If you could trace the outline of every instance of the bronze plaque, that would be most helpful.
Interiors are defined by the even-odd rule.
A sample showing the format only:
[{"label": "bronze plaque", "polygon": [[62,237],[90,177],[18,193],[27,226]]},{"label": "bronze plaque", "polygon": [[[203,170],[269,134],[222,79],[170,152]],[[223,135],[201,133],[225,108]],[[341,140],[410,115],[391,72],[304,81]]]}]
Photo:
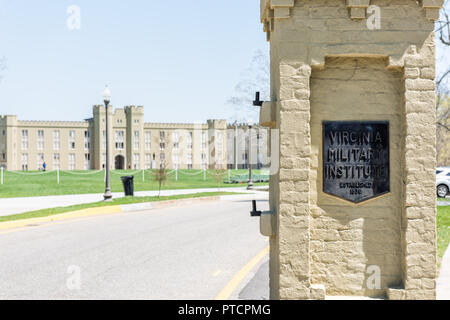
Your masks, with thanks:
[{"label": "bronze plaque", "polygon": [[361,202],[378,196],[390,192],[389,151],[389,123],[376,121],[344,121],[323,121],[323,191],[328,194],[336,196],[355,203]]}]

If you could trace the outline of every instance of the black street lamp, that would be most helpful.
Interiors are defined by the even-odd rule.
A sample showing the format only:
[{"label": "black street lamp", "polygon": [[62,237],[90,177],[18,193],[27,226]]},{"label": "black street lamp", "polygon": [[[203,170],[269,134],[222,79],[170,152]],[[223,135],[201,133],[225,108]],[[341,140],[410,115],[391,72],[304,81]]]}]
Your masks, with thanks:
[{"label": "black street lamp", "polygon": [[[252,164],[251,157],[252,153],[251,138],[251,132],[252,126],[253,126],[251,121],[250,120],[248,124],[249,132],[249,180],[247,189],[253,189],[252,172]],[[260,92],[256,92],[255,95],[255,99],[253,102],[253,106],[257,106],[262,107],[263,103],[264,102],[260,100]],[[257,162],[258,160],[258,155],[259,155],[257,150]]]},{"label": "black street lamp", "polygon": [[109,129],[108,110],[109,102],[110,104],[111,93],[108,87],[107,85],[103,93],[103,97],[105,106],[106,116],[106,171],[105,186],[104,201],[112,201],[112,197],[110,185],[110,154],[109,133]]},{"label": "black street lamp", "polygon": [[249,121],[248,124],[248,129],[249,141],[248,145],[249,149],[248,159],[249,169],[249,179],[247,189],[249,190],[253,188],[252,171],[252,157],[251,159],[252,151],[251,139],[252,140],[251,134],[251,130],[253,125],[251,121]]}]

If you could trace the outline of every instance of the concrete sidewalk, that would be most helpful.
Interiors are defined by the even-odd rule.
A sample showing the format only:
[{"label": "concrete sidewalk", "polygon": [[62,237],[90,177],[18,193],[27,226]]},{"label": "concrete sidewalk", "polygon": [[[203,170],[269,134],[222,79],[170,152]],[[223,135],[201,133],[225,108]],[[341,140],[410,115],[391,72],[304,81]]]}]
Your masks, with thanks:
[{"label": "concrete sidewalk", "polygon": [[[68,206],[103,201],[103,194],[83,194],[81,195],[71,195],[49,196],[34,197],[14,198],[0,198],[0,216],[4,216],[26,212],[43,209]],[[167,196],[198,193],[209,192],[217,192],[217,188],[203,188],[201,189],[190,189],[168,190],[161,190],[161,196]],[[221,192],[228,192],[251,193],[260,192],[253,190],[248,190],[244,187],[234,187],[232,188],[220,188]],[[140,191],[135,192],[135,196],[157,196],[159,191]],[[113,193],[113,198],[117,198],[124,197],[124,192],[119,192],[117,193]]]},{"label": "concrete sidewalk", "polygon": [[450,300],[450,247],[449,247],[444,255],[443,260],[442,258],[441,265],[440,274],[437,281],[437,299],[440,300]]}]

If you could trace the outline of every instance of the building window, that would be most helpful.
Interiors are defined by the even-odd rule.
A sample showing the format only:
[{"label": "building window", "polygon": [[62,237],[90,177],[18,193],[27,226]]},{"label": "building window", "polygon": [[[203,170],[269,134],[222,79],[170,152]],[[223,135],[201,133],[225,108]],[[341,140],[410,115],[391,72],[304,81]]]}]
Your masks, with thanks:
[{"label": "building window", "polygon": [[188,149],[192,149],[193,145],[193,133],[191,132],[188,133],[187,142],[187,147]]},{"label": "building window", "polygon": [[38,154],[37,155],[37,170],[43,170],[44,156],[44,154],[40,153]]},{"label": "building window", "polygon": [[115,145],[116,149],[124,149],[124,131],[117,131],[115,132],[116,136],[116,140]]},{"label": "building window", "polygon": [[133,161],[134,169],[138,169],[140,168],[139,157],[140,159],[139,155],[140,157],[139,153],[135,153],[133,156]]},{"label": "building window", "polygon": [[162,153],[160,155],[160,166],[161,168],[164,164],[165,166],[165,155],[166,154]]},{"label": "building window", "polygon": [[90,148],[90,131],[86,130],[84,134],[85,134],[85,150],[89,150]]},{"label": "building window", "polygon": [[102,133],[102,148],[105,149],[106,149],[106,130],[103,130]]},{"label": "building window", "polygon": [[60,131],[56,131],[58,130],[54,131],[53,132],[53,138],[54,146],[54,150],[59,150],[60,148]]},{"label": "building window", "polygon": [[60,169],[60,154],[56,153],[53,156],[53,165],[54,169]]},{"label": "building window", "polygon": [[173,166],[174,169],[178,169],[179,167],[179,155],[177,154],[172,154],[172,158]]},{"label": "building window", "polygon": [[43,150],[44,148],[44,131],[42,130],[38,130],[37,133],[37,149],[39,150]]},{"label": "building window", "polygon": [[74,150],[75,148],[75,131],[71,130],[70,132],[69,130],[69,148],[70,150]]},{"label": "building window", "polygon": [[165,150],[165,133],[164,131],[160,131],[160,149],[161,151]]},{"label": "building window", "polygon": [[242,136],[241,143],[241,151],[244,152],[247,150],[247,138],[246,136]]},{"label": "building window", "polygon": [[151,169],[152,165],[151,167],[151,154],[146,154],[145,157],[145,169]]},{"label": "building window", "polygon": [[187,155],[187,167],[188,169],[192,169],[193,168],[192,163],[193,159],[192,158],[192,154],[190,153],[188,154]]},{"label": "building window", "polygon": [[219,168],[223,167],[222,166],[223,150],[223,137],[222,132],[217,132],[217,146],[216,159],[216,163],[217,163]]},{"label": "building window", "polygon": [[86,170],[90,170],[90,153],[86,153],[85,155],[84,164],[84,169]]},{"label": "building window", "polygon": [[4,130],[2,130],[2,135],[5,136],[6,135],[6,131]]},{"label": "building window", "polygon": [[202,170],[206,170],[206,154],[204,153],[201,154],[201,159],[202,163],[201,166]]},{"label": "building window", "polygon": [[145,134],[145,148],[147,151],[151,149],[151,133],[150,131],[146,131]]},{"label": "building window", "polygon": [[247,153],[243,153],[242,156],[242,168],[244,169],[248,169],[248,155]]},{"label": "building window", "polygon": [[223,146],[223,137],[222,132],[217,132],[217,145],[218,149],[220,149],[221,150]]},{"label": "building window", "polygon": [[179,132],[173,132],[173,143],[174,141],[173,147],[174,149],[178,149],[179,147]]},{"label": "building window", "polygon": [[106,166],[106,153],[102,153],[102,168],[105,168]]},{"label": "building window", "polygon": [[22,130],[22,150],[27,150],[28,148],[28,130]]},{"label": "building window", "polygon": [[202,143],[201,146],[202,150],[205,150],[206,148],[206,132],[202,132],[201,143]]},{"label": "building window", "polygon": [[75,170],[75,154],[69,154],[69,170]]},{"label": "building window", "polygon": [[134,149],[139,149],[139,131],[134,131]]},{"label": "building window", "polygon": [[28,154],[22,154],[22,169],[23,171],[27,171],[28,169]]}]

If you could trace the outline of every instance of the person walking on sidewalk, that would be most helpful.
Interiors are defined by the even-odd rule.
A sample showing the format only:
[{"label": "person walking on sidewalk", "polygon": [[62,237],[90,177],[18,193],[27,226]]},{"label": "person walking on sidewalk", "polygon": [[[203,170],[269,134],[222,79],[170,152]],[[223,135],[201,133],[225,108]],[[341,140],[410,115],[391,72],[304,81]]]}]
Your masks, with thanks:
[{"label": "person walking on sidewalk", "polygon": [[43,163],[43,170],[45,173],[46,169],[46,165],[47,167],[45,160]]}]

